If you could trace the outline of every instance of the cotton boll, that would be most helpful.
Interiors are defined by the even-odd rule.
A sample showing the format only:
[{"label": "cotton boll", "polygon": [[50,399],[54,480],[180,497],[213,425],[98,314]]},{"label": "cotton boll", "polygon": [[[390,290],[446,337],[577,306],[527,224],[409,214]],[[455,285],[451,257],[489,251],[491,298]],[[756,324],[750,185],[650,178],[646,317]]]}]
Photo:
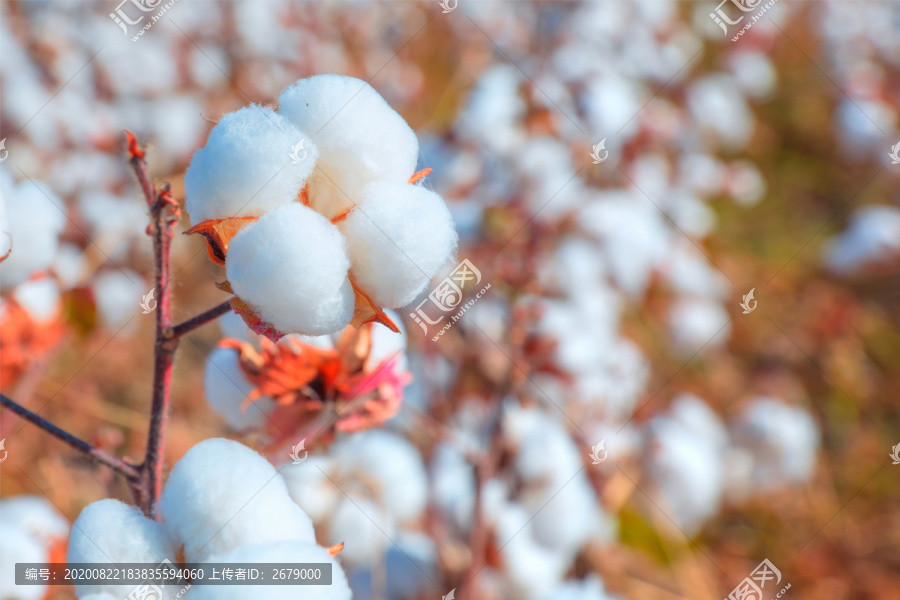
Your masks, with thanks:
[{"label": "cotton boll", "polygon": [[471,517],[474,506],[475,484],[475,474],[473,465],[465,459],[463,455],[445,444],[437,446],[432,456],[429,469],[431,476],[431,496],[436,504],[449,514],[462,529],[472,523]]},{"label": "cotton boll", "polygon": [[302,204],[295,203],[272,211],[240,231],[230,242],[226,263],[228,279],[237,295],[255,309],[259,315],[281,332],[319,335],[338,331],[348,324],[353,314],[355,298],[347,273],[350,264],[343,239],[338,229],[322,216]]},{"label": "cotton boll", "polygon": [[46,562],[48,558],[47,548],[37,539],[13,524],[4,524],[3,534],[0,538],[0,597],[4,600],[40,600],[46,596],[47,587],[42,585],[16,586],[15,581],[15,564],[25,562]]},{"label": "cotton boll", "polygon": [[123,198],[100,192],[88,191],[80,195],[78,207],[79,212],[90,227],[93,243],[105,255],[115,260],[124,258],[133,240],[142,240],[147,237],[145,231],[149,220],[145,204],[137,202],[132,198]]},{"label": "cotton boll", "polygon": [[61,289],[70,289],[83,283],[89,272],[89,263],[83,251],[75,245],[64,243],[60,245],[52,267],[53,272],[59,282]]},{"label": "cotton boll", "polygon": [[727,435],[717,416],[700,399],[690,395],[683,395],[676,399],[669,414],[652,420],[648,426],[650,439],[649,448],[645,454],[649,473],[661,496],[657,502],[664,513],[675,521],[677,525],[690,535],[701,527],[705,521],[717,511],[721,503],[725,482],[724,459]]},{"label": "cotton boll", "polygon": [[284,481],[268,461],[249,448],[233,441],[222,439],[210,439],[196,445],[173,467],[160,499],[159,508],[169,535],[177,544],[184,544],[185,556],[189,562],[203,562],[214,554],[228,551],[246,544],[291,540],[314,542],[315,536],[310,519],[291,499]]},{"label": "cotton boll", "polygon": [[544,547],[534,540],[529,523],[531,516],[523,507],[511,503],[500,515],[497,525],[497,540],[501,545],[501,553],[506,573],[516,589],[515,597],[530,600],[536,600],[548,594],[561,580],[569,566],[571,557]]},{"label": "cotton boll", "polygon": [[436,543],[429,536],[415,533],[401,532],[387,552],[384,560],[386,589],[382,597],[379,592],[377,582],[373,582],[373,570],[357,570],[349,577],[354,600],[372,600],[381,597],[397,600],[411,600],[424,597],[425,592],[430,589],[437,577],[437,552]]},{"label": "cotton boll", "polygon": [[451,217],[441,197],[421,186],[398,183],[375,183],[366,188],[363,201],[340,226],[347,239],[349,253],[352,264],[351,273],[356,283],[378,305],[390,308],[406,306],[427,286],[430,280],[456,249],[457,237]]},{"label": "cotton boll", "polygon": [[329,543],[333,544],[344,543],[344,547],[340,555],[343,562],[350,565],[358,565],[371,564],[382,557],[391,543],[390,539],[395,535],[395,522],[385,506],[352,492],[348,497],[341,500],[331,520]]},{"label": "cotton boll", "polygon": [[210,562],[245,563],[330,563],[332,571],[332,585],[313,585],[303,586],[301,591],[294,585],[260,585],[256,586],[234,585],[199,585],[192,588],[190,595],[191,600],[245,600],[249,598],[265,598],[269,600],[296,600],[299,596],[306,600],[351,600],[351,593],[346,576],[340,564],[326,549],[318,546],[313,542],[307,543],[296,541],[282,541],[273,543],[246,545],[210,558]]},{"label": "cotton boll", "polygon": [[320,156],[314,176],[310,182],[310,197],[313,207],[330,218],[342,210],[361,202],[360,193],[367,182],[378,181],[406,182],[414,173],[418,156],[418,142],[414,132],[400,115],[366,82],[352,77],[332,74],[322,74],[298,81],[283,91],[279,97],[279,112],[301,129],[309,133],[319,149]]},{"label": "cotton boll", "polygon": [[749,141],[755,125],[755,118],[740,89],[732,77],[722,74],[711,74],[692,83],[688,90],[688,106],[701,129],[709,133],[727,149],[732,150],[743,148]]},{"label": "cotton boll", "polygon": [[[163,525],[144,516],[137,508],[112,499],[104,499],[88,505],[81,513],[72,528],[66,560],[70,563],[159,563],[166,559],[175,562],[177,548],[167,536]],[[119,597],[126,597],[135,586],[131,585],[112,586],[92,584],[75,585],[79,596],[95,593],[111,593]],[[171,586],[163,586],[164,598],[170,600],[174,598],[180,588]]]},{"label": "cotton boll", "polygon": [[752,400],[742,412],[735,429],[735,442],[753,456],[752,479],[756,491],[770,490],[787,484],[808,481],[814,474],[821,437],[816,423],[810,414],[802,408],[787,405],[775,398],[759,397]]},{"label": "cotton boll", "polygon": [[66,222],[64,202],[42,182],[24,181],[16,186],[8,195],[4,193],[3,200],[6,216],[5,233],[7,248],[11,237],[12,253],[3,262],[0,270],[3,289],[8,289],[50,266],[58,248],[58,237]]},{"label": "cotton boll", "polygon": [[148,294],[150,289],[139,274],[130,269],[115,270],[105,270],[95,277],[92,285],[93,295],[101,318],[105,326],[111,329],[118,329],[126,325],[129,321],[142,314],[140,304],[144,295]]},{"label": "cotton boll", "polygon": [[534,516],[531,526],[535,540],[547,547],[556,549],[573,556],[581,546],[600,531],[601,517],[608,522],[608,517],[600,514],[597,497],[583,472],[577,472],[560,479],[559,487],[547,486],[537,494],[526,494],[519,500]]},{"label": "cotton boll", "polygon": [[292,498],[310,517],[314,522],[318,523],[325,519],[337,504],[342,496],[340,490],[332,481],[328,474],[334,469],[334,459],[326,456],[309,456],[303,462],[296,464],[288,463],[282,466],[279,470],[287,486],[288,491]]},{"label": "cotton boll", "polygon": [[241,369],[238,353],[235,349],[219,347],[211,352],[206,363],[204,377],[204,386],[207,400],[212,408],[223,417],[229,426],[236,430],[242,430],[259,427],[265,424],[269,416],[275,408],[275,404],[269,397],[261,397],[245,407],[243,405],[250,393],[254,390],[254,386],[246,377]]},{"label": "cotton boll", "polygon": [[384,507],[401,521],[414,520],[421,514],[427,501],[427,478],[423,461],[416,447],[399,435],[384,430],[370,430],[342,438],[331,450],[341,476],[346,477],[352,472],[366,475],[367,479],[373,480],[380,485],[375,492]]},{"label": "cotton boll", "polygon": [[13,526],[42,541],[48,543],[53,540],[64,539],[69,535],[69,522],[59,513],[57,509],[44,498],[37,496],[16,496],[0,500],[0,527],[5,528]]},{"label": "cotton boll", "polygon": [[674,303],[670,310],[669,317],[669,326],[671,334],[678,348],[686,354],[692,354],[706,348],[717,347],[723,345],[730,334],[730,318],[728,312],[717,302],[702,298],[682,298]]},{"label": "cotton boll", "polygon": [[[193,224],[209,219],[243,216],[260,216],[280,206],[294,201],[316,164],[318,152],[308,135],[270,108],[252,105],[224,115],[210,133],[206,146],[195,153],[185,176],[186,208]],[[291,156],[292,149],[301,141],[305,141],[303,151],[296,154],[300,161],[295,163]]]},{"label": "cotton boll", "polygon": [[15,287],[13,295],[17,303],[28,311],[37,321],[47,321],[53,319],[59,314],[60,294],[57,282],[48,276],[37,280],[30,280],[22,283]]}]

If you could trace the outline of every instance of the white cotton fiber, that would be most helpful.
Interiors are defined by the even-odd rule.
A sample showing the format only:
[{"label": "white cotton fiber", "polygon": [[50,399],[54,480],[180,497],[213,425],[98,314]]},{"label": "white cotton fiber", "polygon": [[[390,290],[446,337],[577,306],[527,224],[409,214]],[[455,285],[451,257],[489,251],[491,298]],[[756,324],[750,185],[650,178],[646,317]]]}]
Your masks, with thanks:
[{"label": "white cotton fiber", "polygon": [[160,500],[159,509],[170,537],[178,544],[184,544],[185,559],[196,562],[206,561],[211,555],[228,551],[246,544],[291,540],[314,542],[315,536],[310,519],[290,498],[284,481],[269,462],[251,449],[239,443],[224,439],[208,439],[194,446],[172,469]]},{"label": "white cotton fiber", "polygon": [[310,198],[315,209],[329,217],[361,200],[360,194],[367,183],[374,181],[406,182],[414,173],[418,157],[418,142],[414,132],[400,115],[366,82],[356,78],[333,74],[322,74],[298,81],[283,91],[278,99],[280,112],[298,127],[309,134],[319,148],[318,166],[310,181]]},{"label": "white cotton fiber", "polygon": [[241,430],[263,426],[276,406],[268,396],[259,398],[245,408],[242,407],[249,394],[254,390],[254,386],[246,377],[241,369],[237,349],[219,347],[211,352],[206,363],[204,375],[204,387],[208,403],[233,429]]},{"label": "white cotton fiber", "polygon": [[69,523],[48,500],[42,497],[27,495],[5,498],[0,503],[0,529],[14,526],[45,542],[55,539],[65,539],[69,532]]},{"label": "white cotton fiber", "polygon": [[[273,543],[242,546],[232,551],[214,556],[210,560],[216,562],[241,563],[330,563],[332,567],[332,585],[306,585],[299,588],[293,585],[264,585],[256,586],[234,585],[200,585],[192,587],[189,597],[193,600],[242,600],[264,598],[268,600],[295,600],[299,598],[306,600],[351,600],[351,593],[344,571],[336,559],[325,549],[314,544],[294,541],[285,541]],[[269,578],[272,573],[265,573]]]},{"label": "white cotton fiber", "polygon": [[[104,325],[115,331],[137,317],[143,316],[141,305],[143,297],[150,292],[150,287],[139,274],[130,269],[109,269],[102,272],[95,277],[92,287],[95,302],[100,316]],[[148,307],[155,306],[148,300]],[[153,298],[158,299],[158,291]]]},{"label": "white cotton fiber", "polygon": [[59,312],[60,296],[58,285],[55,280],[49,277],[43,277],[37,280],[26,281],[16,286],[13,292],[13,296],[18,304],[24,308],[38,321],[47,321],[57,316]]},{"label": "white cotton fiber", "polygon": [[395,522],[384,506],[357,494],[343,498],[334,514],[331,524],[330,544],[345,543],[340,556],[343,562],[350,565],[372,564],[383,556],[395,534]]},{"label": "white cotton fiber", "polygon": [[44,183],[26,180],[11,189],[4,189],[3,201],[6,219],[3,235],[5,249],[9,248],[9,239],[12,239],[12,252],[0,267],[0,283],[3,289],[8,289],[50,266],[58,249],[58,237],[66,222],[64,202]]},{"label": "white cotton fiber", "polygon": [[[159,563],[165,559],[175,562],[177,549],[168,537],[162,525],[144,516],[137,508],[112,499],[104,499],[88,505],[81,513],[72,527],[67,554],[67,563]],[[106,592],[124,598],[134,589],[134,585],[109,586],[105,585],[87,584],[76,585],[77,595]],[[166,586],[164,590],[166,600],[173,599],[178,590],[175,586]]]},{"label": "white cotton fiber", "polygon": [[[279,206],[294,201],[314,167],[318,153],[315,146],[306,134],[272,109],[254,105],[224,115],[210,133],[206,146],[195,153],[185,176],[186,208],[193,224],[209,219],[243,216],[259,216]],[[303,148],[293,155],[300,159],[296,164],[291,155],[294,147],[303,140]]]},{"label": "white cotton fiber", "polygon": [[382,430],[370,430],[345,437],[333,446],[331,453],[336,462],[341,479],[347,478],[354,472],[359,480],[369,480],[376,488],[374,493],[384,507],[401,521],[414,520],[421,514],[427,501],[427,477],[423,460],[417,448],[404,438],[391,432]]},{"label": "white cotton fiber", "polygon": [[40,585],[16,586],[15,581],[15,564],[21,562],[45,562],[49,559],[46,547],[38,540],[24,531],[11,524],[3,527],[0,537],[0,597],[4,600],[40,600],[46,596],[47,587]]},{"label": "white cotton fiber", "polygon": [[421,186],[383,182],[370,184],[365,191],[364,200],[340,226],[347,239],[348,251],[352,264],[351,273],[357,285],[382,307],[395,308],[406,306],[425,289],[431,279],[455,251],[458,239],[451,216],[440,196]]},{"label": "white cotton fiber", "polygon": [[279,470],[294,501],[317,523],[324,519],[337,504],[342,495],[338,487],[333,483],[328,474],[333,468],[334,461],[331,457],[317,456],[309,456],[306,460],[297,464],[289,462],[282,466]]},{"label": "white cotton fiber", "polygon": [[281,332],[320,335],[338,331],[348,324],[353,314],[355,297],[346,273],[350,265],[345,248],[345,242],[338,229],[322,216],[298,202],[272,211],[242,230],[231,240],[226,262],[228,278],[236,295],[256,309],[258,315]]}]

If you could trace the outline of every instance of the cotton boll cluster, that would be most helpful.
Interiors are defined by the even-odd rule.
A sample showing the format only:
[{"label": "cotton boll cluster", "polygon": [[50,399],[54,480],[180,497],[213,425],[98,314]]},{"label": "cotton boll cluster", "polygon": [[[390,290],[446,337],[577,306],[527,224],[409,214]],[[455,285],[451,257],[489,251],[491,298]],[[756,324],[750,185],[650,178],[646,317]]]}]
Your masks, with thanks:
[{"label": "cotton boll cluster", "polygon": [[46,596],[47,586],[15,586],[15,562],[58,562],[61,558],[59,554],[69,533],[69,522],[44,498],[33,496],[17,496],[0,500],[0,530],[4,531],[0,539],[0,600],[38,600]]},{"label": "cotton boll cluster", "polygon": [[427,500],[427,483],[424,465],[417,449],[409,442],[396,434],[382,430],[371,430],[342,438],[330,448],[327,455],[311,457],[299,464],[288,464],[280,469],[293,498],[314,520],[330,543],[345,543],[340,558],[352,566],[368,566],[380,559],[391,544],[390,539],[405,527],[413,525],[422,516]]},{"label": "cotton boll cluster", "polygon": [[[263,457],[239,443],[222,439],[211,439],[197,444],[174,466],[165,485],[158,507],[160,523],[147,518],[136,508],[111,499],[98,501],[85,508],[75,523],[68,550],[68,562],[177,562],[178,549],[182,547],[186,562],[329,562],[333,564],[333,585],[318,589],[315,597],[324,600],[350,600],[350,591],[341,568],[327,550],[317,546],[311,520],[289,495],[284,479]],[[75,587],[81,600],[96,594],[128,595],[134,586],[100,586],[85,584]],[[191,589],[191,597],[221,599],[237,597],[231,586],[208,586],[206,590]],[[182,588],[163,585],[163,598],[174,598]],[[239,594],[263,593],[251,588]]]},{"label": "cotton boll cluster", "polygon": [[205,147],[196,153],[186,175],[187,208],[198,231],[208,232],[218,221],[245,218],[209,251],[222,254],[232,289],[256,317],[275,330],[266,334],[300,333],[307,335],[333,334],[348,324],[359,309],[403,307],[414,299],[455,251],[457,238],[451,216],[439,195],[412,183],[419,148],[416,136],[406,123],[369,84],[358,79],[336,75],[318,75],[295,83],[280,94],[278,111],[254,105],[224,116],[213,129]]},{"label": "cotton boll cluster", "polygon": [[814,474],[820,442],[819,430],[812,416],[802,408],[790,406],[774,398],[762,397],[751,399],[743,411],[728,427],[704,401],[694,395],[684,394],[674,399],[668,411],[648,422],[644,434],[644,454],[647,471],[656,489],[655,503],[683,531],[692,536],[717,513],[725,500],[740,502],[761,493],[809,481]]}]

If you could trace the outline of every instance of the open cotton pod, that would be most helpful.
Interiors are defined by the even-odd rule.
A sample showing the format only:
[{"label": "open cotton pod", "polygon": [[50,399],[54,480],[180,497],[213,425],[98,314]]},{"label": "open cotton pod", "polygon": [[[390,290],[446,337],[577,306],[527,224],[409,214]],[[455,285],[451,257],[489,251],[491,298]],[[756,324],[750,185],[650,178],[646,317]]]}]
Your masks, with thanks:
[{"label": "open cotton pod", "polygon": [[299,333],[309,335],[320,335],[338,331],[349,323],[353,315],[355,297],[347,275],[350,264],[341,232],[329,220],[302,204],[294,203],[272,211],[244,228],[231,239],[226,264],[228,280],[233,291],[261,318],[271,324],[281,333]]},{"label": "open cotton pod", "polygon": [[362,191],[366,184],[375,181],[406,182],[415,170],[418,156],[418,141],[414,132],[400,115],[365,80],[334,74],[322,74],[298,81],[284,90],[279,97],[279,112],[299,128],[309,133],[319,149],[319,159],[310,180],[309,194],[311,206],[329,219],[362,201]]},{"label": "open cotton pod", "polygon": [[346,237],[351,264],[351,275],[357,285],[382,307],[397,308],[408,305],[427,286],[431,279],[455,251],[458,238],[451,215],[440,196],[422,186],[403,183],[377,182],[366,186],[361,204],[339,226]]},{"label": "open cotton pod", "polygon": [[[195,153],[185,176],[186,208],[194,225],[210,219],[224,219],[242,216],[260,216],[273,209],[295,200],[314,168],[318,152],[306,134],[272,109],[256,105],[251,105],[223,116],[210,133],[206,146]],[[293,148],[303,140],[303,153],[292,153]]]}]

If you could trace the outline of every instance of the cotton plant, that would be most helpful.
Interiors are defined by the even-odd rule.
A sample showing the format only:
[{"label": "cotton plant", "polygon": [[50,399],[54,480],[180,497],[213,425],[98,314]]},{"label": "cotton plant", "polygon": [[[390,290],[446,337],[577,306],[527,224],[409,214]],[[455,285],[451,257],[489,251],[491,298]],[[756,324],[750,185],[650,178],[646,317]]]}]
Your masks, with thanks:
[{"label": "cotton plant", "polygon": [[293,83],[278,96],[278,109],[253,105],[223,116],[211,131],[206,145],[194,155],[185,177],[186,207],[194,226],[188,231],[208,237],[210,259],[226,267],[227,282],[221,285],[238,295],[233,304],[254,330],[275,339],[284,334],[324,335],[334,333],[349,325],[377,321],[398,330],[382,309],[404,307],[420,294],[456,249],[457,235],[449,212],[441,197],[416,182],[427,172],[414,173],[419,153],[416,135],[400,115],[366,82],[341,75],[319,75]]}]

